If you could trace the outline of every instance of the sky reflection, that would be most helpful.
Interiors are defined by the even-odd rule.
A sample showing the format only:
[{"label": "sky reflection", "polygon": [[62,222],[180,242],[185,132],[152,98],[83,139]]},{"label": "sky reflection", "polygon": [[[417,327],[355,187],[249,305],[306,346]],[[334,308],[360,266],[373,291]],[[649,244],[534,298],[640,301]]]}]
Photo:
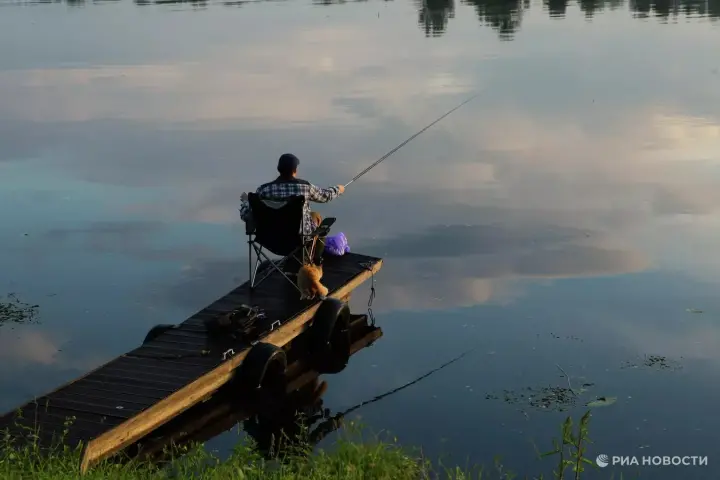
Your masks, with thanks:
[{"label": "sky reflection", "polygon": [[[388,327],[382,346],[362,353],[351,371],[336,378],[336,405],[350,404],[454,354],[465,340],[485,341],[486,350],[503,351],[506,363],[446,377],[421,389],[422,395],[373,406],[369,416],[379,423],[386,418],[410,440],[422,441],[443,426],[412,421],[432,407],[433,389],[464,389],[466,374],[488,379],[487,391],[536,377],[554,381],[554,344],[533,344],[537,336],[564,329],[598,341],[586,350],[563,351],[565,365],[581,354],[612,391],[634,389],[633,381],[604,373],[609,361],[652,351],[692,362],[695,372],[716,373],[720,338],[716,324],[718,210],[720,206],[717,25],[696,20],[669,25],[633,19],[635,13],[664,8],[633,3],[584,21],[585,13],[611,4],[583,2],[583,12],[571,4],[564,20],[551,19],[541,7],[504,4],[425,2],[420,12],[424,32],[443,34],[426,40],[412,20],[420,5],[398,1],[311,8],[307,2],[261,3],[170,14],[166,7],[119,2],[70,11],[65,4],[4,7],[0,22],[0,191],[2,288],[41,305],[44,324],[11,333],[0,329],[0,352],[18,366],[0,370],[1,402],[9,408],[137,345],[152,324],[178,322],[247,278],[246,247],[237,211],[239,195],[274,177],[276,157],[289,150],[301,158],[301,176],[323,186],[343,182],[476,90],[482,94],[352,185],[342,198],[319,209],[339,218],[336,229],[348,235],[352,250],[386,257],[374,310]],[[433,407],[457,427],[466,420],[451,413],[481,400],[450,395]],[[676,388],[704,388],[701,374],[672,377]],[[28,25],[64,41],[50,42],[26,35]],[[489,421],[499,410],[477,408],[473,422]],[[680,409],[678,395],[668,395],[662,411]],[[462,453],[470,437],[461,435],[452,448]],[[565,3],[548,2],[544,9],[565,13]],[[497,31],[512,32],[513,42],[498,42]],[[362,310],[367,290],[359,290],[353,301]],[[380,378],[370,370],[384,362],[387,376]],[[663,381],[654,377],[646,383],[659,392]],[[692,10],[710,12],[715,3],[692,6]],[[495,29],[478,29],[477,14]],[[513,434],[497,433],[507,445]],[[710,408],[696,397],[696,408]]]}]

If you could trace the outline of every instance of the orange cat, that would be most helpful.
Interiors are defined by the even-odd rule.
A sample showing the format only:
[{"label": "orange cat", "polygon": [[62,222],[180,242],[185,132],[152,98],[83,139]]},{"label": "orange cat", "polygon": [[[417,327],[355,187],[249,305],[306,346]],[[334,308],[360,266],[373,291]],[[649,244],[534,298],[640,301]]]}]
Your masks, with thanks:
[{"label": "orange cat", "polygon": [[322,265],[308,264],[310,265],[303,265],[298,272],[297,277],[298,286],[301,291],[301,300],[306,299],[314,299],[317,294],[322,298],[326,297],[328,293],[328,288],[323,285],[320,281],[323,274]]}]

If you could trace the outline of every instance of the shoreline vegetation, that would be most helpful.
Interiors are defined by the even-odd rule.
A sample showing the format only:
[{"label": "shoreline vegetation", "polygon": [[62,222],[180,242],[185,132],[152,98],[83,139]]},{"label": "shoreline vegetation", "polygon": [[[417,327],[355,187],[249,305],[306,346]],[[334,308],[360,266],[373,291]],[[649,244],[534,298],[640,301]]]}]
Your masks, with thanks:
[{"label": "shoreline vegetation", "polygon": [[[119,454],[91,468],[83,477],[90,480],[101,479],[138,480],[187,479],[209,480],[222,479],[318,480],[323,479],[384,479],[391,480],[444,478],[462,480],[468,479],[529,480],[579,480],[588,468],[597,468],[596,463],[585,457],[591,413],[588,409],[575,426],[571,415],[560,426],[559,439],[552,439],[552,450],[543,453],[535,444],[535,454],[540,458],[550,458],[547,469],[553,466],[551,475],[519,476],[501,462],[501,456],[496,456],[492,466],[448,466],[439,461],[434,462],[424,456],[421,449],[402,447],[393,436],[386,440],[376,437],[365,441],[361,428],[352,422],[344,427],[349,438],[339,438],[329,450],[315,449],[316,440],[306,427],[301,425],[298,437],[271,440],[274,451],[267,453],[251,437],[239,441],[228,457],[222,459],[206,449],[203,442],[167,446],[161,454],[144,458]],[[47,449],[37,429],[17,420],[13,426],[0,428],[0,480],[66,480],[79,478],[83,446],[72,447],[65,443],[75,418],[68,418],[61,436]],[[22,302],[12,293],[0,305],[0,325],[38,323],[37,306]],[[569,377],[563,372],[568,380],[569,391],[573,392]],[[17,410],[18,417],[22,419],[22,412]],[[448,363],[458,360],[463,354]]]},{"label": "shoreline vegetation", "polygon": [[[580,419],[576,428],[569,415],[560,427],[560,439],[552,439],[553,449],[547,452],[537,452],[539,457],[554,457],[555,465],[551,476],[519,476],[504,467],[499,456],[490,468],[435,465],[418,451],[401,447],[393,437],[387,441],[377,438],[367,441],[339,439],[330,451],[320,449],[314,452],[312,442],[304,441],[302,433],[297,439],[285,441],[278,454],[262,455],[251,440],[240,441],[224,461],[205,449],[203,443],[167,448],[161,461],[141,460],[137,458],[116,458],[107,460],[89,470],[83,478],[128,480],[193,479],[203,480],[238,479],[314,480],[325,479],[384,479],[391,480],[445,478],[461,480],[470,479],[491,479],[576,480],[584,477],[585,469],[596,467],[595,463],[584,456],[586,445],[590,442],[588,435],[590,415],[589,410]],[[0,431],[0,477],[4,480],[61,480],[78,478],[82,446],[70,448],[62,441],[72,423],[70,419],[62,436],[51,449],[43,451],[38,447],[36,432],[28,427],[21,427],[25,431],[20,438],[11,436],[7,428]],[[348,430],[360,429],[351,423]]]}]

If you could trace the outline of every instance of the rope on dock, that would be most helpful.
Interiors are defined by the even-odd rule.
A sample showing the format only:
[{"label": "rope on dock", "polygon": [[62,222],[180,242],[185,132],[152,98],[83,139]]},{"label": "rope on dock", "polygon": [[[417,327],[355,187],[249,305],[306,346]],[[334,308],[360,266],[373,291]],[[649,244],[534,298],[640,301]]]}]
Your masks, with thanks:
[{"label": "rope on dock", "polygon": [[374,275],[373,264],[369,262],[363,262],[358,265],[370,271],[371,275],[371,290],[367,306],[368,306],[368,317],[370,320],[372,327],[375,327],[375,318],[372,309],[372,305],[375,298],[376,291],[375,288],[375,279]]}]

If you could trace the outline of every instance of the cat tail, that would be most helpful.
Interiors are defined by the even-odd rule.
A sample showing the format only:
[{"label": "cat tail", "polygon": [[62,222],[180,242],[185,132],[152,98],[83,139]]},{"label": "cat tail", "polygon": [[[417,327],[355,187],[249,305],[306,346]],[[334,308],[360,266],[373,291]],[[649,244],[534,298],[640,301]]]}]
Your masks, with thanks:
[{"label": "cat tail", "polygon": [[327,287],[323,285],[318,281],[315,282],[315,288],[316,288],[319,295],[322,299],[325,299],[329,291]]}]

